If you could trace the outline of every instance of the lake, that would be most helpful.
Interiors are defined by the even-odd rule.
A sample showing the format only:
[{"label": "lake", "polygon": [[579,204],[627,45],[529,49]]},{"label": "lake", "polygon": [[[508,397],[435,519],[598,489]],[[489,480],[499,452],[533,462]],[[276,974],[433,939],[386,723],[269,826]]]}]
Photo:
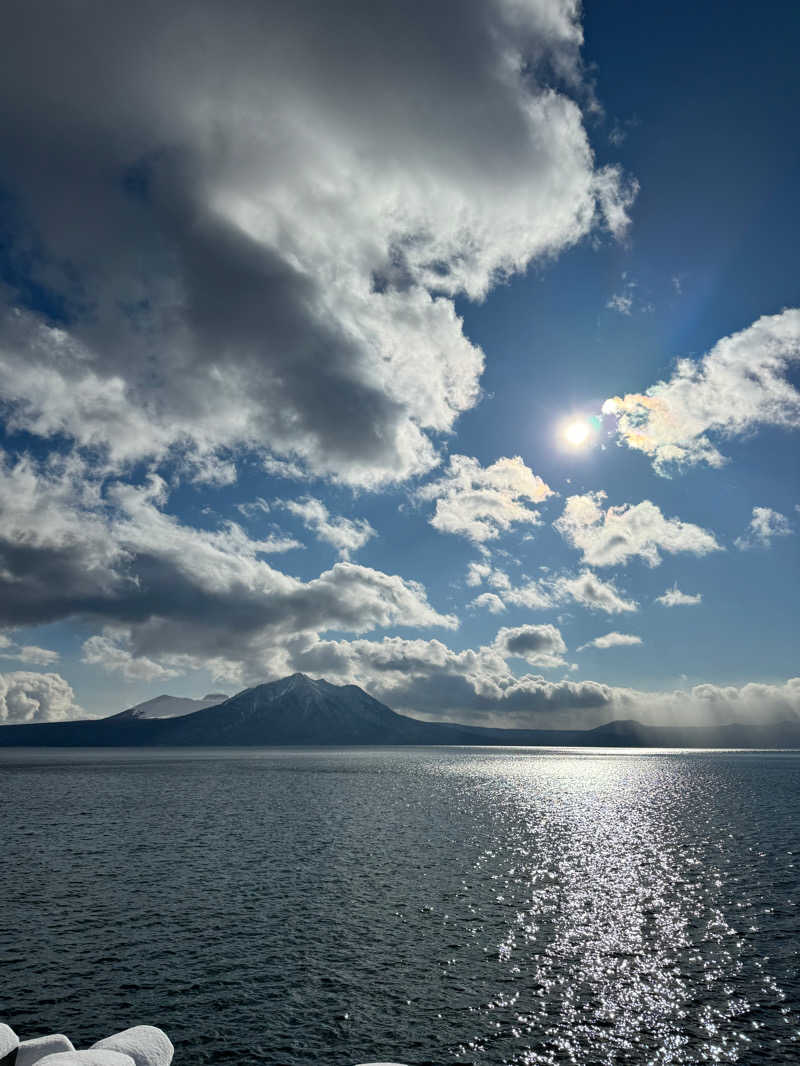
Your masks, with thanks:
[{"label": "lake", "polygon": [[0,957],[0,1014],[23,1038],[61,1030],[79,1047],[137,1022],[160,1025],[176,1043],[176,1066],[215,1063],[346,1066],[376,1060],[422,1064],[786,1063],[799,1060],[800,922],[798,915],[800,753],[440,748],[326,750],[1,750],[0,755]]}]

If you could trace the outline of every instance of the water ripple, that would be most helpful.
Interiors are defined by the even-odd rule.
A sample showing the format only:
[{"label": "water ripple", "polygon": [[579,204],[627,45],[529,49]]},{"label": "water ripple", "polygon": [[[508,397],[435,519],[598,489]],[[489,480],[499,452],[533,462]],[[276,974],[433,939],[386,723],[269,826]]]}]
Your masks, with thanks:
[{"label": "water ripple", "polygon": [[792,754],[551,752],[530,750],[386,749],[331,752],[2,752],[0,830],[5,860],[2,877],[3,1017],[25,1036],[58,1030],[82,1044],[137,1021],[160,1024],[177,1043],[176,1063],[341,1064],[398,1057],[413,1066],[593,1064],[786,1063],[798,1056],[797,802],[800,791],[800,756]]}]

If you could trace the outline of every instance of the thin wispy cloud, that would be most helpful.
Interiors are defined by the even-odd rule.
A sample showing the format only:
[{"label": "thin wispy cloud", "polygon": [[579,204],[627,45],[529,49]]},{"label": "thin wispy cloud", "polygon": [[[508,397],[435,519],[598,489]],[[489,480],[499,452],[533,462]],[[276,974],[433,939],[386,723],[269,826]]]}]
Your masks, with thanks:
[{"label": "thin wispy cloud", "polygon": [[702,601],[702,594],[698,593],[686,593],[680,590],[676,583],[655,599],[655,602],[667,607],[699,605]]},{"label": "thin wispy cloud", "polygon": [[579,646],[576,650],[580,651],[590,648],[594,648],[604,650],[616,647],[625,647],[641,645],[643,643],[641,637],[631,634],[627,634],[614,631],[595,638]]},{"label": "thin wispy cloud", "polygon": [[768,507],[753,507],[751,519],[746,533],[735,540],[735,546],[741,550],[746,550],[754,548],[769,548],[774,538],[792,535],[793,531],[791,524],[786,516]]}]

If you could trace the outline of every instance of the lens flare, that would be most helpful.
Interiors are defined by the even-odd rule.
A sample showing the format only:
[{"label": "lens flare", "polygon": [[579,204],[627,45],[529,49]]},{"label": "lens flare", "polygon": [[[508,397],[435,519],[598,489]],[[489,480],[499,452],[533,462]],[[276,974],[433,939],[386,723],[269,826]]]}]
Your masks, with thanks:
[{"label": "lens flare", "polygon": [[588,439],[591,431],[589,424],[585,421],[579,421],[575,420],[567,424],[564,429],[564,437],[568,444],[578,447],[584,444]]}]

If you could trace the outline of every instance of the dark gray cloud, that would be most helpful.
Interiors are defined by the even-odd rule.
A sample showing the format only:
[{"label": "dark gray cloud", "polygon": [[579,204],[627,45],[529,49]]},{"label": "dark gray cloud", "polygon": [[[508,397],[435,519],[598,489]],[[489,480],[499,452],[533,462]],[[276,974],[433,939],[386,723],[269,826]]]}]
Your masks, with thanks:
[{"label": "dark gray cloud", "polygon": [[545,667],[553,667],[565,665],[562,655],[566,650],[566,645],[557,627],[551,624],[532,625],[528,624],[514,628],[504,627],[500,629],[493,645],[504,658],[513,657],[522,658],[530,664]]}]

